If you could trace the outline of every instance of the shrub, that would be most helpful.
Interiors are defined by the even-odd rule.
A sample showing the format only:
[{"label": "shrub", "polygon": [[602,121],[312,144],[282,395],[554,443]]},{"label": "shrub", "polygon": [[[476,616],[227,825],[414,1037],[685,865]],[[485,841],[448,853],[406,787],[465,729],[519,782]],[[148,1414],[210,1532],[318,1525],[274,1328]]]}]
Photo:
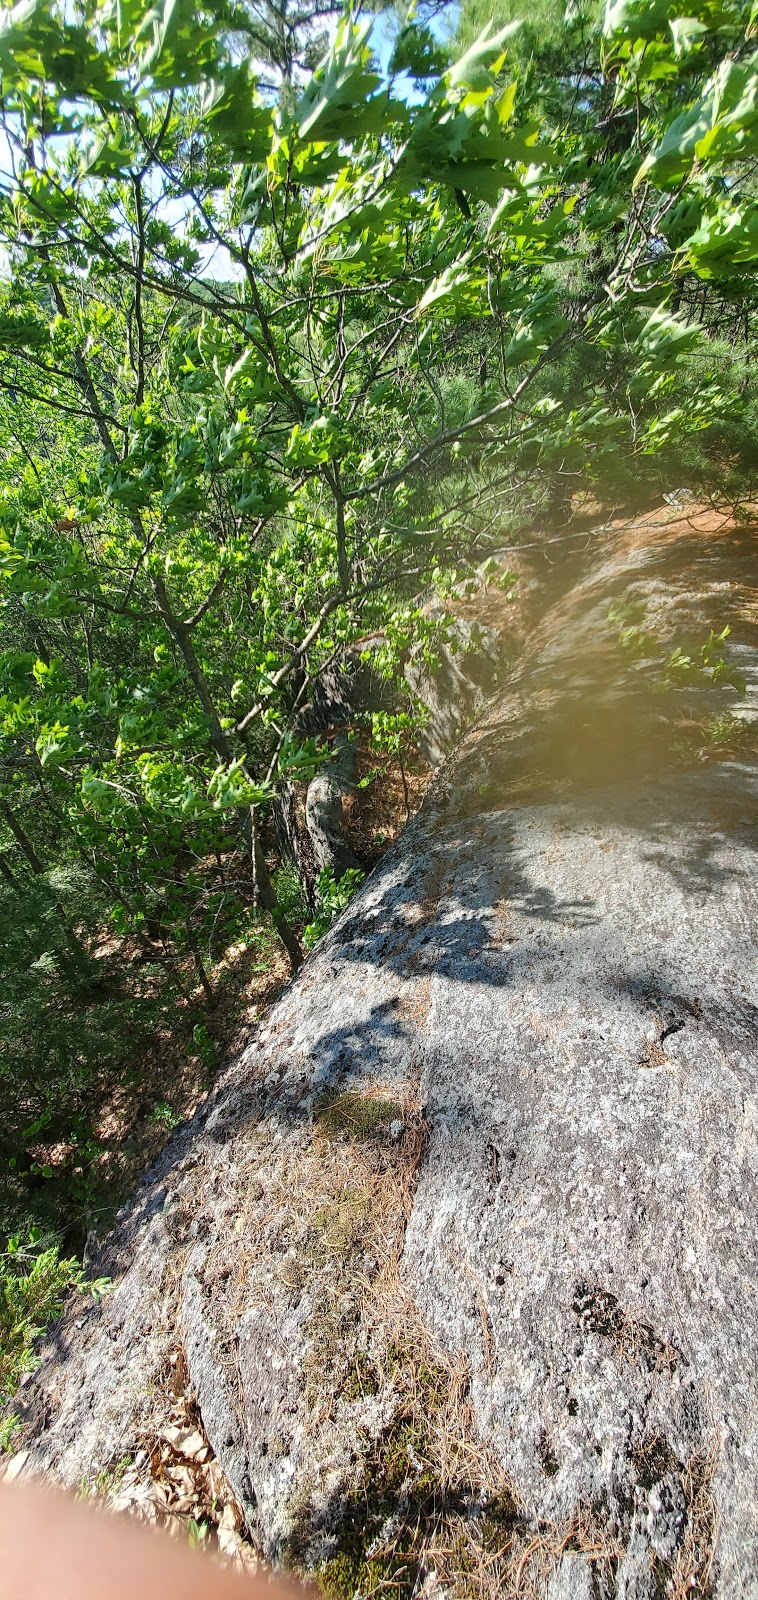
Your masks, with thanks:
[{"label": "shrub", "polygon": [[[74,1259],[61,1259],[57,1246],[42,1247],[39,1230],[31,1229],[25,1246],[17,1235],[8,1240],[6,1251],[0,1255],[0,1406],[6,1406],[15,1392],[22,1376],[33,1369],[36,1363],[34,1344],[47,1325],[59,1315],[68,1289],[82,1282],[82,1270]],[[0,1425],[0,1449],[9,1447],[14,1425],[13,1418]]]},{"label": "shrub", "polygon": [[305,927],[303,941],[307,949],[312,949],[348,904],[363,882],[364,873],[358,868],[348,868],[339,880],[335,880],[333,869],[326,865],[319,873],[316,883],[316,911],[313,921]]}]

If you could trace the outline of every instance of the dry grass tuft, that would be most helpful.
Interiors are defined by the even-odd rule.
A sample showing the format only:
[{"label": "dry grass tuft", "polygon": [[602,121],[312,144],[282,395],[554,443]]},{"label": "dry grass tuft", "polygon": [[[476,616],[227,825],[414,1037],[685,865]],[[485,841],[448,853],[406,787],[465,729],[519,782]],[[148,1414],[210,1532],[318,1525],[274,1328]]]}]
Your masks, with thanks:
[{"label": "dry grass tuft", "polygon": [[[290,1557],[305,1571],[317,1560],[316,1581],[328,1600],[436,1594],[490,1600],[503,1595],[544,1596],[548,1574],[569,1548],[610,1574],[622,1553],[587,1510],[560,1526],[533,1527],[499,1458],[481,1440],[474,1416],[466,1357],[452,1358],[432,1340],[401,1278],[402,1249],[428,1133],[418,1107],[352,1091],[325,1101],[315,1114],[321,1136],[288,1171],[290,1210],[297,1195],[299,1245],[289,1259],[299,1263],[298,1290],[315,1292],[305,1376],[314,1416],[353,1407],[352,1433],[362,1447],[359,1467],[326,1521],[313,1526],[306,1495],[300,1525],[293,1534]],[[365,1402],[383,1404],[384,1423],[373,1433],[360,1422]],[[400,1139],[387,1138],[388,1121],[403,1120]]]},{"label": "dry grass tuft", "polygon": [[452,1553],[441,1551],[437,1559],[437,1575],[443,1589],[471,1600],[500,1600],[504,1596],[527,1600],[544,1600],[550,1576],[565,1555],[572,1553],[591,1565],[596,1581],[594,1592],[613,1593],[613,1578],[624,1549],[610,1537],[589,1507],[579,1507],[571,1518],[561,1524],[544,1524],[533,1530],[517,1514],[508,1519],[497,1506],[495,1515],[485,1513],[483,1519],[462,1521]]},{"label": "dry grass tuft", "polygon": [[710,1593],[710,1581],[719,1533],[719,1518],[717,1505],[711,1489],[720,1453],[720,1441],[715,1433],[706,1445],[689,1458],[681,1475],[687,1508],[687,1519],[683,1541],[677,1551],[669,1589],[669,1600],[701,1600]]}]

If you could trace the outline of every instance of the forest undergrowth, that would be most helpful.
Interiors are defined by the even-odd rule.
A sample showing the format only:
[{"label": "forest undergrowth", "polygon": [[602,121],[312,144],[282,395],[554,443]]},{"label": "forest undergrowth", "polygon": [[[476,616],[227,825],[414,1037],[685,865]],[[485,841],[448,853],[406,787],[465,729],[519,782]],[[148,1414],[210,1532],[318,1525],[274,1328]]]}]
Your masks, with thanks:
[{"label": "forest undergrowth", "polygon": [[[52,1137],[48,1117],[36,1130],[28,1125],[16,1133],[24,1156],[9,1154],[4,1184],[0,1184],[0,1232],[27,1240],[30,1228],[40,1249],[55,1241],[80,1256],[89,1236],[102,1238],[121,1202],[162,1147],[173,1128],[192,1114],[225,1062],[237,1052],[290,976],[287,960],[266,919],[253,913],[233,942],[206,963],[215,1003],[210,1007],[191,958],[177,961],[167,949],[146,961],[144,946],[96,922],[97,904],[76,902],[77,882],[70,891],[91,965],[81,992],[72,994],[52,962],[45,963],[33,995],[35,1034],[50,1055],[57,1048],[69,1067],[68,1079],[62,1079]],[[397,763],[363,749],[358,754],[355,789],[345,804],[345,833],[368,870],[383,855],[422,800],[427,767],[421,758],[409,757],[402,777]],[[342,903],[334,895],[315,924],[294,865],[271,864],[279,897],[300,936],[324,932]],[[6,1059],[15,1045],[17,1068],[25,1040],[20,1028],[16,1038],[2,1042]],[[13,1140],[12,1110],[22,1111],[17,1094],[5,1120],[5,1139]]]}]

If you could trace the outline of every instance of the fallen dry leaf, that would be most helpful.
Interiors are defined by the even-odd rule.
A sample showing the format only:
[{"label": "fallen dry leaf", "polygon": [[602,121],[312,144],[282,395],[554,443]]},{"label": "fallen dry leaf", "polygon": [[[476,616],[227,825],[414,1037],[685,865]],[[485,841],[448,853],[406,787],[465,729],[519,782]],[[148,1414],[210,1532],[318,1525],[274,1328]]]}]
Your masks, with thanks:
[{"label": "fallen dry leaf", "polygon": [[218,1524],[219,1530],[238,1530],[242,1524],[242,1515],[235,1502],[229,1501],[224,1507],[221,1517]]},{"label": "fallen dry leaf", "polygon": [[190,1460],[204,1461],[209,1453],[208,1447],[202,1433],[197,1429],[183,1429],[177,1426],[167,1426],[162,1430],[161,1438],[165,1441],[179,1454]]},{"label": "fallen dry leaf", "polygon": [[183,1496],[193,1496],[195,1487],[193,1474],[187,1466],[173,1466],[166,1469],[166,1477],[169,1483]]},{"label": "fallen dry leaf", "polygon": [[0,1475],[4,1478],[6,1482],[11,1482],[21,1476],[29,1456],[29,1450],[22,1450],[10,1457],[4,1467],[0,1464]]}]

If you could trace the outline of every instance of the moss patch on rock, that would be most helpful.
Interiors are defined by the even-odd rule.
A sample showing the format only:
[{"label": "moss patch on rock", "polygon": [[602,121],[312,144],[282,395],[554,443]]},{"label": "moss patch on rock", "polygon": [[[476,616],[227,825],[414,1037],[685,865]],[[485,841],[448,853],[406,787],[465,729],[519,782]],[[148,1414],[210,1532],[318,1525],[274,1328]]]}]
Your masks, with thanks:
[{"label": "moss patch on rock", "polygon": [[314,1120],[319,1133],[331,1138],[343,1136],[362,1142],[374,1138],[383,1130],[389,1130],[393,1122],[402,1121],[404,1108],[392,1098],[363,1094],[353,1090],[342,1093],[329,1093],[319,1098],[314,1108]]}]

